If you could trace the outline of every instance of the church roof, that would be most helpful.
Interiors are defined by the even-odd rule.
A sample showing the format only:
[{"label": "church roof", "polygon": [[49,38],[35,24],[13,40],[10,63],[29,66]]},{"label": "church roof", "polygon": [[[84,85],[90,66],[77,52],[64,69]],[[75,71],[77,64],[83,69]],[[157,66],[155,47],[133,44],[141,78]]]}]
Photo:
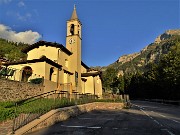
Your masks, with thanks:
[{"label": "church roof", "polygon": [[77,13],[76,10],[76,6],[74,4],[74,9],[70,20],[78,19]]},{"label": "church roof", "polygon": [[82,61],[81,60],[81,65],[87,69],[91,69]]},{"label": "church roof", "polygon": [[43,40],[40,41],[35,43],[22,50],[22,52],[26,53],[35,48],[39,48],[39,46],[49,46],[59,48],[64,52],[69,55],[72,55],[72,52],[71,52],[65,47],[61,44],[54,42],[41,41]]},{"label": "church roof", "polygon": [[93,72],[81,73],[81,77],[86,77],[93,76],[97,76],[97,75],[101,76],[102,72],[100,71],[96,71],[98,72]]},{"label": "church roof", "polygon": [[45,56],[42,57],[38,59],[28,60],[17,61],[4,63],[3,65],[6,66],[12,65],[23,64],[34,63],[41,62],[45,62],[55,67],[60,68],[63,66],[61,65],[60,65],[49,59]]}]

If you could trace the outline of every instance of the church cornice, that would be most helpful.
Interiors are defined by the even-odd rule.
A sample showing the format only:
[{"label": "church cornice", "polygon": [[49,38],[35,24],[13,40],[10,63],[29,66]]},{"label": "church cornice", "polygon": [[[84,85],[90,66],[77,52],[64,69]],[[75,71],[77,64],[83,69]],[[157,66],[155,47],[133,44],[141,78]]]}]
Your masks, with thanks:
[{"label": "church cornice", "polygon": [[61,69],[62,67],[62,65],[60,65],[49,59],[45,56],[42,57],[38,59],[28,60],[19,61],[9,62],[2,64],[5,66],[14,65],[23,64],[34,63],[41,62],[45,62],[57,68]]},{"label": "church cornice", "polygon": [[81,77],[87,77],[91,76],[94,77],[99,75],[100,77],[102,74],[102,72],[100,71],[96,71],[98,72],[93,72],[81,73]]},{"label": "church cornice", "polygon": [[81,60],[81,65],[87,69],[91,69],[82,61]]},{"label": "church cornice", "polygon": [[31,50],[36,49],[34,48],[39,48],[39,46],[47,46],[59,48],[68,55],[72,55],[72,52],[71,52],[65,47],[61,44],[54,42],[49,42],[41,40],[41,41],[35,43],[22,50],[22,52],[27,53]]},{"label": "church cornice", "polygon": [[65,37],[71,37],[78,36],[81,41],[83,39],[81,38],[80,38],[79,34],[75,34],[73,35],[69,35]]}]

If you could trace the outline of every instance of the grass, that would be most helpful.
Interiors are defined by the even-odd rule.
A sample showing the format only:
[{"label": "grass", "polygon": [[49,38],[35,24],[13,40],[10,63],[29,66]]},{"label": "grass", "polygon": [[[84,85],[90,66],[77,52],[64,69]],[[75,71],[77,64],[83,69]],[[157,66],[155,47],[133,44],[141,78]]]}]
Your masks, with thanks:
[{"label": "grass", "polygon": [[39,99],[32,99],[22,102],[17,106],[16,101],[16,103],[11,101],[1,102],[0,103],[0,121],[3,121],[8,119],[12,119],[16,116],[17,116],[22,113],[28,114],[31,113],[38,113],[43,114],[53,109],[54,109],[71,106],[75,105],[84,104],[90,102],[122,102],[122,100],[118,99],[95,99],[97,100],[92,99],[82,98],[77,100],[73,100],[69,101],[70,100],[66,98],[60,99],[54,99],[43,98]]},{"label": "grass", "polygon": [[42,114],[47,112],[53,109],[59,108],[62,107],[75,105],[75,102],[73,101],[70,102],[69,100],[64,98],[65,99],[49,99],[43,98],[41,99],[34,99],[28,100],[22,103],[21,104],[21,105],[16,106],[15,102],[9,102],[11,101],[4,102],[0,102],[0,121],[3,121],[7,119],[11,119],[17,116],[21,113],[27,113],[25,114],[32,113],[40,113]]},{"label": "grass", "polygon": [[14,102],[8,101],[6,102],[0,102],[0,121],[2,121],[8,119],[12,119],[14,117],[15,111],[15,106]]}]

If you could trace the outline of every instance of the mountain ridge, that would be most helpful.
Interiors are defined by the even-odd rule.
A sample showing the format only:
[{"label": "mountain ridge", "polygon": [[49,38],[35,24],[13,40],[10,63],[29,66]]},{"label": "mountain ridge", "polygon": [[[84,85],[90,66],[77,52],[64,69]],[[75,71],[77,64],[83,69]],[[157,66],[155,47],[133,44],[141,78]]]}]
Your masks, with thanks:
[{"label": "mountain ridge", "polygon": [[101,67],[99,66],[95,67],[91,67],[93,68],[104,71],[108,68],[112,67],[118,71],[118,75],[122,75],[130,73],[136,73],[137,71],[141,72],[145,72],[146,70],[146,66],[150,63],[158,63],[158,62],[160,59],[161,55],[166,54],[168,53],[174,39],[175,41],[176,37],[180,37],[180,29],[174,29],[172,30],[168,30],[163,33],[156,38],[153,43],[151,43],[138,52],[137,52],[130,54],[123,55],[118,58],[117,61],[116,61],[111,64],[107,66]]}]

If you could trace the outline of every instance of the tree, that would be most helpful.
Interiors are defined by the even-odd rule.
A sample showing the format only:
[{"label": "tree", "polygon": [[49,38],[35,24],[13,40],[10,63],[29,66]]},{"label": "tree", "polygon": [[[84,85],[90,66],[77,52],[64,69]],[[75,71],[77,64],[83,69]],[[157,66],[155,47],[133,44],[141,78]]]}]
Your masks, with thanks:
[{"label": "tree", "polygon": [[112,91],[113,88],[115,84],[114,83],[114,82],[117,78],[117,71],[113,68],[109,67],[111,68],[107,68],[107,70],[103,72],[102,76],[103,74],[103,86],[105,89],[105,91]]}]

